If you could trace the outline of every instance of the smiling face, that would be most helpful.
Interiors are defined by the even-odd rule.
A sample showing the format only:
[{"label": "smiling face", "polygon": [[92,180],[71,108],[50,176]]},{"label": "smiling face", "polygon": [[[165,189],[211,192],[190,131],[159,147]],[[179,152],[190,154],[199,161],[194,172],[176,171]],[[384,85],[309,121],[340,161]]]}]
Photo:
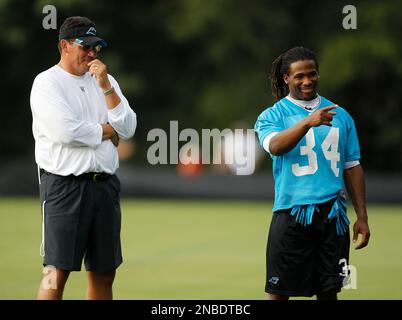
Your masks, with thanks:
[{"label": "smiling face", "polygon": [[97,58],[97,54],[95,50],[91,49],[92,50],[86,50],[80,45],[72,41],[66,40],[61,40],[60,45],[62,49],[62,55],[61,59],[63,66],[65,66],[68,72],[72,73],[72,74],[80,76],[84,74],[89,71],[88,63],[93,60]]},{"label": "smiling face", "polygon": [[284,75],[283,78],[288,87],[290,96],[295,99],[300,100],[310,100],[314,99],[317,95],[316,89],[317,87],[319,75],[318,70],[316,64],[314,60],[301,60],[291,63],[287,74]]}]

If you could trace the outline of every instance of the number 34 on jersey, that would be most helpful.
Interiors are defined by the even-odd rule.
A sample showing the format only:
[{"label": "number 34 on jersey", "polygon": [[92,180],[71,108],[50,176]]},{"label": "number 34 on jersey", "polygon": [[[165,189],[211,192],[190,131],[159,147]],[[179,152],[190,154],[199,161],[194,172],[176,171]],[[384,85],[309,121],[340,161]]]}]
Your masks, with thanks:
[{"label": "number 34 on jersey", "polygon": [[[303,176],[305,175],[314,174],[318,169],[317,153],[313,150],[316,145],[315,141],[313,128],[310,128],[305,136],[306,140],[306,145],[302,145],[300,148],[300,155],[307,156],[308,164],[303,166],[298,163],[292,163],[292,173],[296,176]],[[339,170],[338,163],[340,160],[340,153],[338,152],[339,140],[339,128],[331,127],[327,135],[324,140],[320,146],[323,152],[324,156],[326,160],[330,161],[330,165],[333,172],[336,177],[340,176],[339,175]]]}]

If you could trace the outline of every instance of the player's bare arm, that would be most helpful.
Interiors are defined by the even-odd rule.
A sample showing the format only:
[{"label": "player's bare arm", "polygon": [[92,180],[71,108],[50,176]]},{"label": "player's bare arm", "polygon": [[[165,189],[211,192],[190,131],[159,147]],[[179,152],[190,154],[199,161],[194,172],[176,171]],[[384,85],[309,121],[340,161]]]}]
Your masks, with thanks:
[{"label": "player's bare arm", "polygon": [[101,124],[103,132],[102,136],[102,140],[106,140],[110,139],[115,146],[117,147],[119,144],[119,137],[117,133],[114,129],[110,124]]},{"label": "player's bare arm", "polygon": [[330,111],[338,106],[335,105],[322,108],[316,111],[292,127],[285,130],[279,133],[273,137],[270,141],[270,153],[277,156],[281,155],[288,152],[296,146],[302,138],[308,131],[312,127],[323,125],[331,126],[331,122],[333,117],[337,113]]},{"label": "player's bare arm", "polygon": [[117,131],[116,134],[110,139],[116,148],[117,146],[118,148],[120,138],[118,134],[117,135]]},{"label": "player's bare arm", "polygon": [[346,187],[349,195],[351,199],[357,216],[357,219],[353,227],[353,241],[356,242],[359,234],[363,235],[360,243],[358,243],[355,249],[360,249],[366,247],[368,244],[370,236],[370,231],[368,223],[368,217],[366,208],[365,193],[365,189],[364,174],[361,165],[358,165],[351,168],[344,170],[344,178]]},{"label": "player's bare arm", "polygon": [[[120,97],[117,94],[112,87],[109,80],[106,65],[98,59],[94,59],[88,63],[89,71],[91,74],[95,76],[98,84],[103,91],[106,92],[105,97],[108,108],[112,109],[118,105],[121,101]],[[103,140],[110,139],[116,147],[119,145],[119,137],[117,133],[110,124],[105,124],[107,125],[102,125],[103,131]]]},{"label": "player's bare arm", "polygon": [[102,61],[98,59],[94,59],[88,63],[89,72],[95,76],[98,84],[105,94],[105,97],[108,108],[111,109],[115,108],[122,101],[118,95],[112,87],[112,86],[107,75],[107,67]]}]

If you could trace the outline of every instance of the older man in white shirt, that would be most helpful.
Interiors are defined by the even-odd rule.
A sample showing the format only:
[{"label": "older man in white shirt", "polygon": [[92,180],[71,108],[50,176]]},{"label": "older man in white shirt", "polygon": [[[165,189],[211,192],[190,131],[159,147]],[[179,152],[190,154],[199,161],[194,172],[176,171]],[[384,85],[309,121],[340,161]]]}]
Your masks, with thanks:
[{"label": "older man in white shirt", "polygon": [[58,64],[41,73],[35,78],[31,93],[31,107],[33,119],[33,133],[35,140],[35,157],[39,171],[40,193],[42,204],[42,234],[41,255],[45,257],[43,263],[49,274],[45,275],[38,292],[38,299],[62,299],[64,286],[71,271],[79,271],[84,257],[88,281],[87,299],[112,299],[112,286],[117,268],[122,262],[120,239],[121,213],[120,208],[120,183],[115,173],[119,166],[117,148],[120,139],[130,139],[134,134],[137,122],[136,117],[127,100],[122,93],[116,80],[108,74],[106,65],[97,58],[99,51],[108,44],[96,35],[95,23],[84,17],[70,17],[65,20],[59,31],[59,50],[62,58]]}]

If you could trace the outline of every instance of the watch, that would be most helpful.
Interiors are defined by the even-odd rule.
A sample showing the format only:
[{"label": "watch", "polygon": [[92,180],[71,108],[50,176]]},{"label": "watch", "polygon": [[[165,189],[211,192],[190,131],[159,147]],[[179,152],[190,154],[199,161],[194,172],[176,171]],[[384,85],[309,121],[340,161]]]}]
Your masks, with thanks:
[{"label": "watch", "polygon": [[114,92],[115,90],[113,86],[111,88],[105,91],[103,91],[103,92],[105,96],[110,94]]}]

